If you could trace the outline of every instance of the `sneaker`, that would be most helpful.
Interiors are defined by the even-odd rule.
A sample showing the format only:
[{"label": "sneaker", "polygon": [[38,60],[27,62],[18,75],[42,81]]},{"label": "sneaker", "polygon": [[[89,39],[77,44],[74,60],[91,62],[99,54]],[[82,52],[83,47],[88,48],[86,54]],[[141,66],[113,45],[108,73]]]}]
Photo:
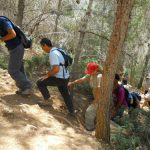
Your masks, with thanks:
[{"label": "sneaker", "polygon": [[22,89],[20,89],[15,92],[17,95],[21,95],[22,91]]},{"label": "sneaker", "polygon": [[26,95],[31,95],[32,93],[32,89],[28,88],[30,89],[26,89],[21,91],[21,95],[28,96]]},{"label": "sneaker", "polygon": [[95,126],[94,128],[88,128],[90,129],[86,128],[87,131],[94,131],[95,130]]},{"label": "sneaker", "polygon": [[74,112],[70,113],[70,112],[65,116],[68,118],[76,118],[76,114]]},{"label": "sneaker", "polygon": [[77,109],[76,109],[74,110],[74,114],[76,114],[80,111]]}]

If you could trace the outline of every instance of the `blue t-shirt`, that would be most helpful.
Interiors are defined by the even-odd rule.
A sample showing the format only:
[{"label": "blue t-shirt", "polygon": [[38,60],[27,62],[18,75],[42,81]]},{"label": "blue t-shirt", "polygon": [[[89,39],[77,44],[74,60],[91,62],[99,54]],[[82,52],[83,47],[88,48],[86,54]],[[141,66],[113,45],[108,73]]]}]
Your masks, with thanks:
[{"label": "blue t-shirt", "polygon": [[[13,29],[12,23],[5,18],[4,17],[0,17],[0,36],[3,37],[7,35],[7,30],[9,29]],[[19,45],[21,44],[20,40],[16,35],[16,37],[10,40],[6,41],[5,40],[6,46],[8,49],[9,50],[11,50],[15,48]]]}]

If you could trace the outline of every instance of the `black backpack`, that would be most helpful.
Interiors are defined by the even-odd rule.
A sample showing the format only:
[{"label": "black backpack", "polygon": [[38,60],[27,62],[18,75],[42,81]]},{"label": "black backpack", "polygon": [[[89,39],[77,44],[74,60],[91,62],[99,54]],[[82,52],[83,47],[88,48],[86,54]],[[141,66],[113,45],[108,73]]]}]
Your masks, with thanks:
[{"label": "black backpack", "polygon": [[20,40],[24,47],[25,48],[31,48],[32,46],[32,39],[25,35],[24,33],[19,26],[15,25],[11,20],[4,16],[0,16],[1,17],[5,18],[6,20],[10,21],[15,31],[17,36]]},{"label": "black backpack", "polygon": [[129,107],[137,108],[137,101],[141,101],[141,97],[139,93],[135,92],[132,92],[130,93],[132,97],[132,103],[130,103]]},{"label": "black backpack", "polygon": [[65,68],[67,68],[72,65],[73,61],[72,57],[64,52],[63,52],[61,48],[56,49],[61,53],[65,61],[65,64],[61,64],[60,62],[60,66],[65,66]]}]

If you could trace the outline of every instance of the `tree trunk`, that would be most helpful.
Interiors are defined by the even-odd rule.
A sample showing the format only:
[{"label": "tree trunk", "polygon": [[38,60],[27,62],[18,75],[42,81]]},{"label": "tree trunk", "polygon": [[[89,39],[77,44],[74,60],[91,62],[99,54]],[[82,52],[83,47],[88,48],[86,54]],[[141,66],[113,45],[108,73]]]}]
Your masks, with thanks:
[{"label": "tree trunk", "polygon": [[78,71],[78,63],[80,55],[82,50],[81,50],[83,42],[84,39],[87,26],[91,13],[92,9],[90,8],[92,8],[93,0],[90,0],[89,3],[87,11],[83,19],[82,18],[82,22],[80,30],[81,32],[80,31],[79,41],[76,49],[75,52],[74,62],[72,68],[72,79],[76,79],[78,76],[77,77]]},{"label": "tree trunk", "polygon": [[[99,37],[100,41],[100,53],[103,54],[106,52],[106,48],[105,50],[106,45],[105,41],[106,39]],[[102,18],[105,14],[106,6],[107,8],[106,2],[107,1],[103,0],[103,11],[101,13]],[[105,22],[104,19],[101,19],[101,33],[99,34],[103,35],[104,33],[103,34],[104,30],[104,26]],[[100,57],[100,61],[103,66],[104,61],[103,57],[102,60]]]},{"label": "tree trunk", "polygon": [[61,10],[61,6],[62,0],[59,0],[58,5],[58,12],[56,17],[55,24],[54,32],[57,32],[58,24],[58,22],[60,15],[59,11]]},{"label": "tree trunk", "polygon": [[[61,6],[62,0],[59,0],[58,4],[58,8],[57,9],[58,13],[56,14],[57,16],[56,15],[55,25],[54,32],[55,34],[58,30],[58,23],[60,15]],[[54,42],[55,40],[57,44],[58,42],[58,36],[57,33],[54,37]]]},{"label": "tree trunk", "polygon": [[[140,80],[138,84],[138,88],[139,90],[142,86],[143,81],[146,74],[147,69],[149,60],[150,58],[150,44],[148,44],[148,51],[146,57],[145,55],[145,60],[142,72]],[[150,13],[149,9],[146,9],[145,14],[145,22],[148,34],[147,36],[149,37],[147,37],[149,41],[150,37],[150,34],[149,36],[150,29],[150,25],[149,21],[146,21],[150,19]],[[148,6],[147,8],[149,8]]]},{"label": "tree trunk", "polygon": [[143,81],[147,70],[148,63],[150,59],[150,43],[148,46],[149,48],[146,56],[145,57],[145,61],[144,65],[141,76],[138,86],[138,88],[139,90],[142,86]]},{"label": "tree trunk", "polygon": [[18,3],[18,11],[17,15],[16,24],[21,27],[22,27],[23,17],[25,5],[25,1],[23,0],[19,0]]},{"label": "tree trunk", "polygon": [[100,94],[99,103],[97,113],[97,118],[96,131],[96,135],[95,133],[96,138],[101,139],[106,142],[109,143],[110,143],[110,116],[109,112],[110,106],[110,98],[112,91],[114,81],[114,77],[117,69],[117,64],[119,59],[120,53],[123,47],[123,45],[125,38],[128,26],[130,15],[132,9],[133,3],[134,0],[119,0],[116,2],[118,2],[116,14],[116,19],[114,23],[113,31],[111,37],[108,50],[108,53],[104,67],[102,79],[101,83]]}]

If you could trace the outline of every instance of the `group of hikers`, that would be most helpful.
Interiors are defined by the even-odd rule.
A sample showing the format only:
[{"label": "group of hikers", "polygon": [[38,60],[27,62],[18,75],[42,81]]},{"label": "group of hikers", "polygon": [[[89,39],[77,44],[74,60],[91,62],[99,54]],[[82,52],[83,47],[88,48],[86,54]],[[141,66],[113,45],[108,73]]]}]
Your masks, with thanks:
[{"label": "group of hikers", "polygon": [[[37,82],[37,86],[43,97],[41,104],[45,105],[49,105],[51,100],[51,94],[49,93],[48,86],[56,86],[61,94],[63,98],[70,115],[75,116],[75,110],[71,96],[69,91],[77,84],[81,84],[85,82],[89,82],[89,84],[92,89],[93,96],[94,98],[86,110],[85,115],[85,126],[87,130],[91,131],[95,129],[96,109],[97,111],[99,96],[99,92],[101,79],[103,74],[103,70],[101,66],[94,62],[91,62],[87,64],[85,72],[85,76],[72,82],[68,82],[70,77],[69,72],[64,65],[59,65],[65,63],[64,57],[60,51],[64,51],[59,48],[53,46],[51,40],[47,38],[42,38],[40,42],[41,47],[43,51],[49,54],[49,62],[51,68],[48,73],[40,78]],[[10,55],[8,67],[8,72],[15,82],[18,89],[15,94],[17,94],[26,96],[32,94],[32,87],[31,83],[27,77],[24,68],[23,60],[24,52],[24,47],[17,35],[13,27],[12,23],[4,17],[0,16],[0,43],[4,41],[8,50]],[[111,107],[110,116],[112,120],[117,116],[122,117],[124,110],[129,107],[138,108],[140,107],[139,103],[141,99],[140,95],[135,92],[127,92],[125,85],[128,83],[124,80],[120,85],[120,76],[117,74],[115,74],[114,83],[112,94],[113,103]],[[149,101],[150,97],[150,88],[149,86],[146,97],[147,101],[145,101],[144,106]],[[126,97],[130,97],[130,104],[129,104]]]}]

